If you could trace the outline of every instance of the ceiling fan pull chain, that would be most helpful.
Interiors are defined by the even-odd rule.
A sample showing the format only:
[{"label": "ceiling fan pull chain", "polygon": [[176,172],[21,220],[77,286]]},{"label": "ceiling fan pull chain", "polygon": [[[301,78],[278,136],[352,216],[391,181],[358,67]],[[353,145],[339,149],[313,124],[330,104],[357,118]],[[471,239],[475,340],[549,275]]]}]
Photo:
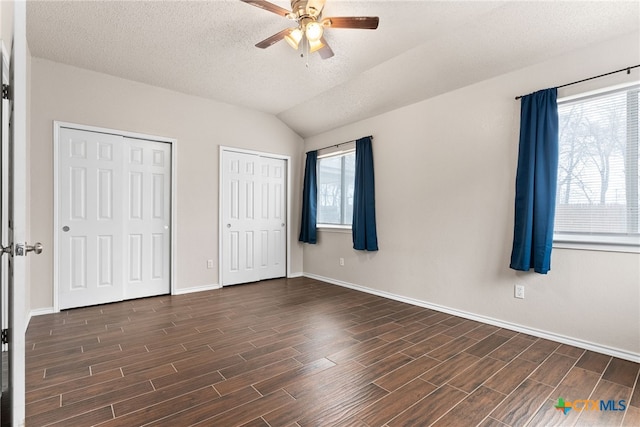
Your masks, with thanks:
[{"label": "ceiling fan pull chain", "polygon": [[303,48],[303,52],[301,55],[304,59],[306,68],[309,68],[310,46],[309,42],[306,37],[304,37]]}]

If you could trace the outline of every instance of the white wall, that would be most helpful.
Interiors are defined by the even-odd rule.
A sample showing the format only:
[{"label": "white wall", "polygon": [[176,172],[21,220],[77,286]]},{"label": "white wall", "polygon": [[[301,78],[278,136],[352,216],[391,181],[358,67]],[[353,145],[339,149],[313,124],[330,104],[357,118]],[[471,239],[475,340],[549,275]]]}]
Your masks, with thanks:
[{"label": "white wall", "polygon": [[[220,145],[249,149],[292,156],[292,171],[291,266],[290,270],[293,274],[302,272],[302,248],[297,242],[299,214],[300,177],[303,147],[302,139],[274,116],[134,82],[33,57],[32,61],[31,112],[31,235],[44,243],[47,252],[31,261],[32,296],[31,310],[47,309],[53,307],[53,144],[52,140],[54,120],[154,135],[177,139],[177,278],[175,286],[178,291],[218,284],[218,154]],[[216,259],[216,269],[206,269],[206,259]]]},{"label": "white wall", "polygon": [[[517,159],[520,103],[514,100],[514,96],[640,63],[640,36],[635,34],[612,41],[547,62],[470,86],[310,138],[305,141],[306,151],[373,134],[379,253],[353,251],[350,233],[320,232],[318,245],[304,245],[304,273],[449,308],[458,311],[513,324],[621,352],[623,356],[640,359],[640,254],[553,249],[551,272],[546,276],[509,270],[513,228],[515,175]],[[559,96],[639,78],[640,69],[630,75],[621,74],[560,90]],[[513,299],[513,286],[517,283],[526,285],[526,299]],[[339,267],[338,257],[345,257],[345,267]],[[416,85],[429,85],[430,81],[415,81]]]},{"label": "white wall", "polygon": [[0,1],[0,35],[7,49],[10,50],[12,45],[13,33],[13,22],[14,6],[13,1]]}]

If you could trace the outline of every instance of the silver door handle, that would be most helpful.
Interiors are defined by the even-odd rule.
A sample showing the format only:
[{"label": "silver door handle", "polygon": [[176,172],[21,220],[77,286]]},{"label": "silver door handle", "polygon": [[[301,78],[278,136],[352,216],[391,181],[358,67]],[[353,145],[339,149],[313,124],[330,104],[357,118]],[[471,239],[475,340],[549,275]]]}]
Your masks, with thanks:
[{"label": "silver door handle", "polygon": [[11,244],[5,247],[0,245],[0,255],[7,254],[12,254],[13,252],[13,244]]},{"label": "silver door handle", "polygon": [[38,242],[33,245],[31,245],[20,243],[15,245],[15,255],[18,256],[25,256],[29,252],[33,252],[36,254],[41,254],[43,250],[43,245],[39,242]]},{"label": "silver door handle", "polygon": [[226,226],[227,228],[231,228],[231,224],[227,224]]},{"label": "silver door handle", "polygon": [[33,252],[36,254],[41,254],[43,250],[43,245],[39,242],[38,242],[33,245],[26,245],[26,252]]},{"label": "silver door handle", "polygon": [[281,226],[284,227],[285,225],[285,223],[281,223]]}]

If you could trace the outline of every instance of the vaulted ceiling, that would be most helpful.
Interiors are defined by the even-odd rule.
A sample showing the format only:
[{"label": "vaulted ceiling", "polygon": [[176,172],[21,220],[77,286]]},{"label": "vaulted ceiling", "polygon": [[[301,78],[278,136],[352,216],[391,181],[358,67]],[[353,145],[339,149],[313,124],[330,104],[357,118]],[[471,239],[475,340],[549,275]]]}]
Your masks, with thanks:
[{"label": "vaulted ceiling", "polygon": [[[33,56],[274,114],[301,136],[307,137],[557,56],[590,44],[639,31],[640,27],[640,1],[404,1],[398,0],[372,1],[326,0],[323,16],[380,16],[378,30],[327,29],[325,36],[336,55],[324,61],[316,54],[304,58],[283,41],[263,50],[253,45],[292,24],[289,20],[236,0],[186,1],[31,1],[27,1],[27,39]],[[290,2],[275,0],[274,4],[290,10]]]}]

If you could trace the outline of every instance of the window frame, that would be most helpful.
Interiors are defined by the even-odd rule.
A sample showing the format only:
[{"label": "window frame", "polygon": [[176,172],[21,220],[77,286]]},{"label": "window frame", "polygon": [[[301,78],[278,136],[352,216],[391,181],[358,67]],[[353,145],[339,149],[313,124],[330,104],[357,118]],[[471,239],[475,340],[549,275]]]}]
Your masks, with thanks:
[{"label": "window frame", "polygon": [[[318,182],[318,186],[320,185],[320,160],[336,157],[341,157],[341,201],[340,199],[341,207],[341,216],[344,222],[344,215],[345,203],[343,197],[346,192],[345,190],[346,186],[344,172],[344,163],[346,155],[355,154],[355,144],[349,144],[344,149],[336,150],[335,149],[318,155],[317,167],[316,174]],[[316,225],[317,229],[323,231],[351,233],[352,228],[352,224],[341,224],[323,223],[318,221]],[[318,187],[317,197],[318,198],[317,205],[319,210],[320,205],[319,201],[320,195],[320,190]]]},{"label": "window frame", "polygon": [[[640,233],[636,234],[608,233],[596,233],[592,234],[575,232],[569,232],[559,233],[554,231],[553,238],[553,248],[586,250],[611,252],[640,253]],[[595,90],[558,98],[557,102],[559,107],[562,103],[567,103],[582,99],[586,100],[612,92],[625,91],[635,88],[640,91],[640,84],[636,81],[618,85],[605,87]],[[637,142],[640,149],[640,140],[635,141]],[[638,111],[639,118],[640,120],[640,111]],[[558,202],[556,199],[556,208]]]}]

